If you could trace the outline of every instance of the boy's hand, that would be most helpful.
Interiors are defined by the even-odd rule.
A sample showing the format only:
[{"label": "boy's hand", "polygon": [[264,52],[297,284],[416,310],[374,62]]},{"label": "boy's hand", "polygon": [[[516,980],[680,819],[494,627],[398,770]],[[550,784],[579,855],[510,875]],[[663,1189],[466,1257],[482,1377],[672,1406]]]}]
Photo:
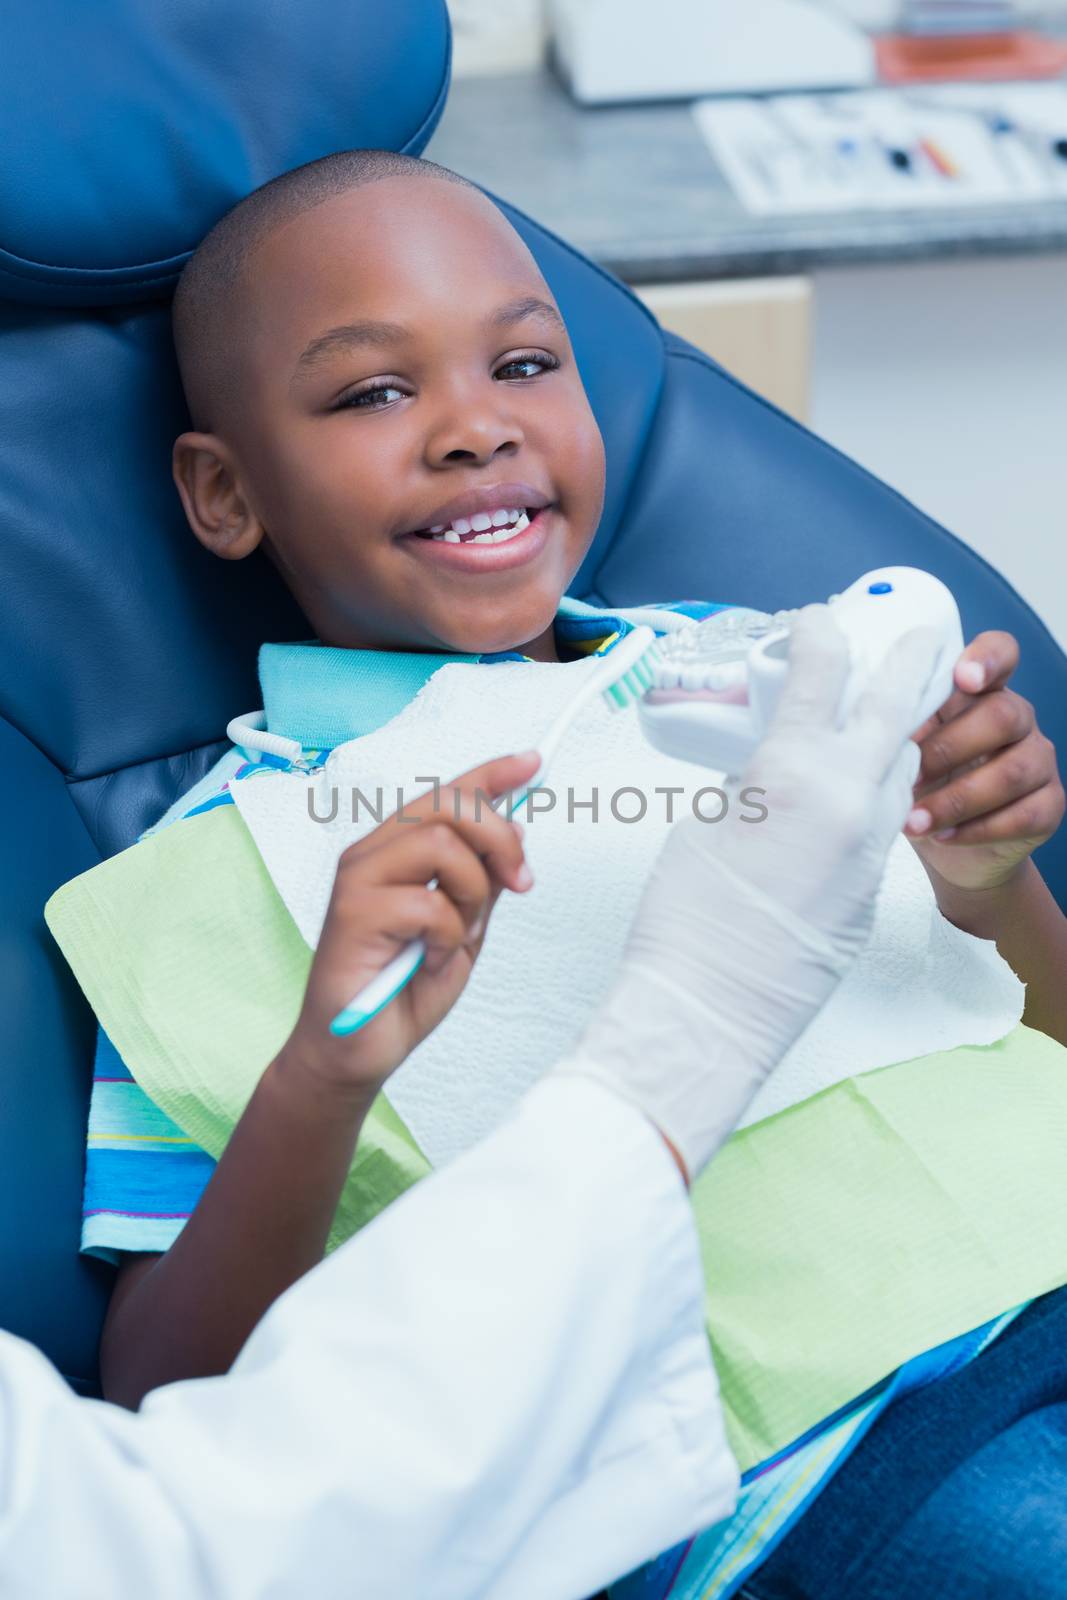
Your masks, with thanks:
[{"label": "boy's hand", "polygon": [[979,634],[962,654],[955,668],[955,690],[946,703],[913,735],[923,758],[905,831],[937,886],[939,879],[958,891],[999,890],[1017,874],[1034,850],[1056,830],[1064,814],[1064,795],[1052,742],[1039,731],[1032,705],[1005,686],[1020,659],[1017,641],[1006,632],[992,631]]},{"label": "boy's hand", "polygon": [[[301,1014],[281,1056],[303,1073],[312,1073],[320,1083],[367,1107],[387,1077],[447,1014],[464,987],[480,949],[491,910],[502,888],[524,893],[533,883],[523,855],[521,827],[486,803],[522,785],[537,769],[538,755],[532,752],[493,760],[409,804],[341,855],[321,936],[310,971]],[[331,1020],[407,943],[418,936],[426,940],[427,956],[409,983],[371,1022],[349,1037],[335,1037],[328,1032]],[[435,877],[438,887],[425,887]]]}]

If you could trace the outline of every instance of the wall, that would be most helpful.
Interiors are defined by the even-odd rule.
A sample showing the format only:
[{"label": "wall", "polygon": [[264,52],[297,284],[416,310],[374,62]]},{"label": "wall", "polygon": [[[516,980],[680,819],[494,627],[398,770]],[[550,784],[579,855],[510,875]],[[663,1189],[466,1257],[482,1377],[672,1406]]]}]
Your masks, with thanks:
[{"label": "wall", "polygon": [[816,274],[812,424],[817,431],[886,480],[977,549],[1001,570],[1067,646],[1067,255],[824,271]]},{"label": "wall", "polygon": [[541,0],[448,0],[454,35],[454,73],[459,77],[482,73],[516,71],[536,66],[544,55],[545,32]]}]

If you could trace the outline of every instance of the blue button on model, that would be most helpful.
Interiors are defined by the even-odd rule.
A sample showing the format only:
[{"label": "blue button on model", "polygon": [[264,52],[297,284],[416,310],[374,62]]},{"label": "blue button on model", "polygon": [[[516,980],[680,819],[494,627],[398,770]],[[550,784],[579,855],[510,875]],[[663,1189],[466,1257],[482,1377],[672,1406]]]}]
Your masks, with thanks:
[{"label": "blue button on model", "polygon": [[884,581],[871,583],[868,588],[868,592],[872,595],[881,595],[891,593],[893,589],[893,584]]}]

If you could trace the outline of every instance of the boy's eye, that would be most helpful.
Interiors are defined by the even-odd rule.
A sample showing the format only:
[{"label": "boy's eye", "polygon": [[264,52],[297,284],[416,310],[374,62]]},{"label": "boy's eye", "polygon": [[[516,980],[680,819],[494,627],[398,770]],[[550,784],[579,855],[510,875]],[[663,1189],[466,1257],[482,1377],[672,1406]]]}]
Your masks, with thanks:
[{"label": "boy's eye", "polygon": [[561,362],[544,352],[524,354],[511,358],[496,370],[495,377],[509,381],[528,379],[558,368]]},{"label": "boy's eye", "polygon": [[380,409],[404,397],[404,392],[393,384],[379,383],[370,387],[353,392],[338,403],[337,409],[349,408],[358,409]]}]

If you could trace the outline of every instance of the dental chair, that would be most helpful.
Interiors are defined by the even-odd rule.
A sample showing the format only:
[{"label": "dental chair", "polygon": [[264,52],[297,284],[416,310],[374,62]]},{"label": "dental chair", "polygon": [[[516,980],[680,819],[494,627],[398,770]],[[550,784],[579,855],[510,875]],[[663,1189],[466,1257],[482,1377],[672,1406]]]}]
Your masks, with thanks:
[{"label": "dental chair", "polygon": [[[363,145],[420,153],[433,131],[448,92],[450,39],[444,0],[300,0],[299,6],[253,0],[97,0],[7,0],[0,74],[0,743],[3,762],[0,1144],[0,1325],[35,1342],[81,1392],[97,1392],[97,1343],[110,1285],[110,1269],[78,1257],[85,1128],[95,1029],[91,1013],[44,926],[41,907],[59,884],[127,845],[224,752],[227,719],[257,700],[256,651],[261,640],[308,637],[309,629],[266,561],[218,562],[188,533],[170,475],[171,441],[187,425],[170,342],[168,301],[182,264],[213,222],[245,193],[285,170],[338,149]],[[689,596],[735,600],[770,609],[821,598],[872,566],[913,563],[937,573],[958,596],[968,633],[991,625],[1015,631],[1024,657],[1017,681],[1057,743],[1067,730],[1067,662],[1045,627],[1008,584],[973,551],[658,325],[620,283],[505,203],[561,304],[608,451],[608,491],[602,524],[572,592],[603,604]],[[1067,835],[1042,850],[1039,863],[1061,902],[1067,897]]]}]

